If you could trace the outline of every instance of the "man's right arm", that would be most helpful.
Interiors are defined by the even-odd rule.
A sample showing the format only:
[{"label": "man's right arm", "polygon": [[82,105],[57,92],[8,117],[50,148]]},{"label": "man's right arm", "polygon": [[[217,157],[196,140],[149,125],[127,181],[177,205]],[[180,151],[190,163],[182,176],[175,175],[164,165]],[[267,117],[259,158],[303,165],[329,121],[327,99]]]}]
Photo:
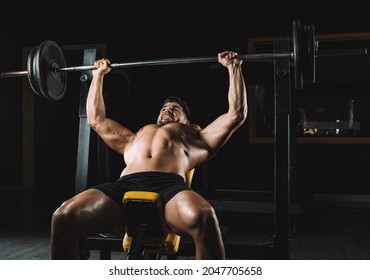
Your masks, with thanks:
[{"label": "man's right arm", "polygon": [[90,86],[88,94],[86,106],[88,122],[92,129],[94,129],[110,148],[119,153],[123,154],[127,145],[137,135],[117,122],[107,117],[103,95],[103,86],[104,76],[110,72],[109,64],[109,60],[102,59],[95,62],[94,66],[98,69],[92,71],[93,77]]}]

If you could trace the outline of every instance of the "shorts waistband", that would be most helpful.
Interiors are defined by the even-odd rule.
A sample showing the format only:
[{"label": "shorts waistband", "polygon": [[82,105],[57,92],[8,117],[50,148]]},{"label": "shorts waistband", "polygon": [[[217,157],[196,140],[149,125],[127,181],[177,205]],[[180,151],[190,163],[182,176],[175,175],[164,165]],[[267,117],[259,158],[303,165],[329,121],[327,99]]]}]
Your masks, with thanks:
[{"label": "shorts waistband", "polygon": [[165,172],[153,171],[144,171],[142,172],[137,172],[121,176],[118,180],[128,179],[143,176],[147,177],[145,178],[152,177],[162,177],[169,178],[171,177],[177,180],[181,180],[183,183],[184,179],[183,177],[176,173]]}]

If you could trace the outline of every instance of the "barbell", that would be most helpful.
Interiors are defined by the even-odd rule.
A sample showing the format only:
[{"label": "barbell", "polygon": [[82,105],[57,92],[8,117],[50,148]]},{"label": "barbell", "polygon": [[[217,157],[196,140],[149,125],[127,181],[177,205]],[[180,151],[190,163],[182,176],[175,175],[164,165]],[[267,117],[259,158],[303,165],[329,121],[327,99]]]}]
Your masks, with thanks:
[{"label": "barbell", "polygon": [[[29,53],[27,59],[27,70],[0,73],[2,78],[8,77],[27,76],[31,87],[36,94],[49,100],[56,101],[60,100],[65,94],[67,86],[67,72],[94,70],[95,66],[83,66],[67,67],[65,58],[59,45],[50,39],[42,42],[39,46],[32,49]],[[318,50],[318,44],[315,40],[314,25],[303,25],[297,20],[293,21],[292,52],[286,53],[267,53],[239,55],[238,58],[244,61],[270,61],[279,58],[289,58],[294,69],[294,74],[295,88],[300,89],[306,84],[315,83],[315,61]],[[177,58],[159,59],[143,61],[120,63],[114,63],[110,64],[110,68],[124,68],[142,66],[163,65],[197,63],[218,62],[218,56],[212,57],[197,57]]]}]

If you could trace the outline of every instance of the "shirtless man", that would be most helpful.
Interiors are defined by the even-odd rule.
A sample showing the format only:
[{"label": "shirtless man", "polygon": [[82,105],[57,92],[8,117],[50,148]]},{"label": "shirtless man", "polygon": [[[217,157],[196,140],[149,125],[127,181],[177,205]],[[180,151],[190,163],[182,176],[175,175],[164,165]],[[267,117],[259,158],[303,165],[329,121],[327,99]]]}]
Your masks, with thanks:
[{"label": "shirtless man", "polygon": [[229,70],[229,88],[228,97],[229,109],[200,131],[195,130],[189,123],[189,112],[186,104],[181,99],[171,98],[165,101],[157,119],[157,123],[144,126],[138,132],[134,132],[115,121],[106,117],[106,111],[102,93],[104,76],[110,72],[109,60],[103,59],[96,61],[87,101],[87,115],[89,124],[113,150],[123,155],[126,166],[117,182],[104,184],[88,189],[63,203],[53,214],[51,225],[51,259],[79,259],[79,239],[84,236],[101,232],[115,232],[123,229],[123,216],[121,204],[124,191],[136,189],[160,192],[165,206],[165,217],[169,228],[179,235],[187,234],[193,238],[195,245],[196,259],[226,259],[225,251],[217,218],[214,210],[207,200],[187,186],[185,182],[185,175],[188,171],[212,158],[247,118],[247,103],[246,90],[241,67],[242,61],[237,58],[237,53],[230,51],[218,53],[218,61]]}]

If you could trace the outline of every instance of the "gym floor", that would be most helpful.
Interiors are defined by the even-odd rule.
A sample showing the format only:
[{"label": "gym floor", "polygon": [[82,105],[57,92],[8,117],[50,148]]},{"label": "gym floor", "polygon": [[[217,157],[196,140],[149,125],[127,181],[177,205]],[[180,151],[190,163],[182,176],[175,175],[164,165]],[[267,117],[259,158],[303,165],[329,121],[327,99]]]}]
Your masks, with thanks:
[{"label": "gym floor", "polygon": [[[309,206],[305,213],[292,219],[293,226],[290,252],[292,260],[365,260],[370,259],[370,206],[366,203],[337,203],[321,201],[316,201]],[[48,222],[28,229],[10,227],[0,232],[0,260],[49,260],[50,231]],[[241,244],[258,244],[267,239],[273,231],[273,225],[262,222],[253,221],[245,224],[244,230],[230,228],[226,236],[227,243]],[[112,259],[121,260],[127,258],[124,252],[112,252]],[[99,251],[90,251],[90,260],[99,259]],[[185,257],[179,256],[179,259],[194,259],[194,257]]]}]

